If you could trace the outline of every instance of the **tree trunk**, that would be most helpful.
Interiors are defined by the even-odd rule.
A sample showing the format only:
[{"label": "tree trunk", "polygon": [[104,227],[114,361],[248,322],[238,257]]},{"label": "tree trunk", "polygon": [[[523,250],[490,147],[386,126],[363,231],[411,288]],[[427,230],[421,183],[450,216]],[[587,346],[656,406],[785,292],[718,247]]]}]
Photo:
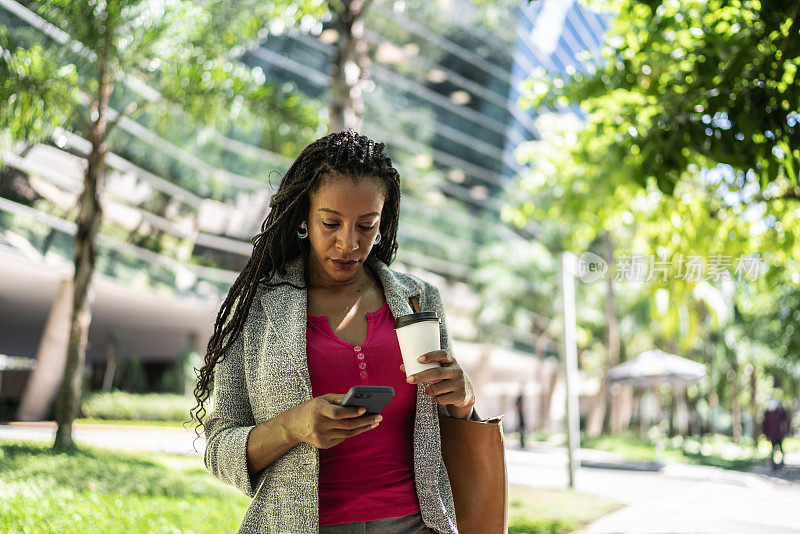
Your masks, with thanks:
[{"label": "tree trunk", "polygon": [[681,386],[675,390],[675,394],[677,403],[677,419],[676,424],[677,434],[685,437],[689,435],[690,421],[690,415],[688,409],[688,396],[687,387]]},{"label": "tree trunk", "polygon": [[559,373],[559,367],[556,365],[548,365],[543,362],[541,367],[540,380],[541,388],[540,392],[537,429],[542,430],[549,430],[549,426],[552,403],[552,399],[558,379]]},{"label": "tree trunk", "polygon": [[740,442],[742,431],[742,413],[739,395],[740,391],[738,382],[739,378],[738,369],[734,368],[729,371],[728,375],[731,385],[731,403],[732,425],[732,433],[733,441],[738,444]]},{"label": "tree trunk", "polygon": [[673,388],[670,388],[669,395],[668,424],[668,437],[674,437],[677,433],[677,425],[676,419],[677,413],[678,393],[673,386]]},{"label": "tree trunk", "polygon": [[369,68],[368,45],[364,37],[364,24],[362,18],[371,0],[343,0],[335,5],[329,1],[330,12],[333,16],[332,25],[339,33],[339,38],[335,46],[332,74],[332,100],[330,108],[330,132],[337,132],[343,129],[350,128],[360,132],[363,124],[364,104],[362,94],[366,81],[370,76]]},{"label": "tree trunk", "polygon": [[685,393],[689,417],[689,436],[702,436],[703,432],[701,422],[697,410],[697,397],[689,397],[688,388],[683,392]]},{"label": "tree trunk", "polygon": [[718,430],[718,420],[719,398],[716,391],[712,391],[709,395],[708,400],[710,409],[709,426],[709,431],[712,435],[717,434]]},{"label": "tree trunk", "polygon": [[759,426],[760,412],[757,397],[757,368],[753,366],[749,377],[750,379],[751,406],[752,428],[752,436],[755,444],[757,445],[760,432],[760,424]]},{"label": "tree trunk", "polygon": [[636,418],[638,434],[640,437],[644,435],[644,419],[642,409],[643,404],[642,399],[645,391],[639,390],[634,390],[634,413],[636,414]]},{"label": "tree trunk", "polygon": [[109,336],[107,341],[106,350],[106,359],[107,361],[102,388],[102,392],[110,392],[112,389],[116,366],[116,342],[114,336]]},{"label": "tree trunk", "polygon": [[549,365],[546,353],[546,349],[552,340],[549,330],[553,325],[552,319],[533,313],[533,353],[540,361],[538,381],[540,386],[540,390],[538,402],[537,417],[535,428],[539,430],[547,430],[549,426],[552,398],[558,378],[558,366]]},{"label": "tree trunk", "polygon": [[634,407],[634,390],[632,386],[621,386],[616,394],[612,386],[611,389],[613,409],[611,415],[611,422],[610,433],[621,433],[625,431],[629,428]]},{"label": "tree trunk", "polygon": [[[605,277],[607,293],[605,309],[606,313],[606,326],[608,355],[600,387],[591,408],[586,427],[588,436],[595,437],[601,434],[604,427],[608,429],[607,418],[607,408],[611,403],[612,398],[606,376],[608,369],[619,364],[620,348],[620,339],[619,326],[615,308],[615,296],[612,276]],[[602,235],[604,260],[610,267],[614,262],[613,242],[609,231],[604,231]]]},{"label": "tree trunk", "polygon": [[74,253],[73,299],[70,330],[64,376],[55,404],[56,421],[58,426],[53,449],[73,448],[72,424],[78,413],[82,389],[82,381],[89,326],[91,321],[92,279],[94,274],[96,255],[96,237],[102,216],[102,210],[99,199],[99,186],[104,174],[107,150],[105,143],[107,128],[107,110],[113,82],[108,63],[111,41],[109,22],[107,17],[103,46],[96,60],[98,85],[96,98],[91,105],[93,122],[90,126],[89,137],[92,144],[84,181],[84,188],[79,198],[79,211]]}]

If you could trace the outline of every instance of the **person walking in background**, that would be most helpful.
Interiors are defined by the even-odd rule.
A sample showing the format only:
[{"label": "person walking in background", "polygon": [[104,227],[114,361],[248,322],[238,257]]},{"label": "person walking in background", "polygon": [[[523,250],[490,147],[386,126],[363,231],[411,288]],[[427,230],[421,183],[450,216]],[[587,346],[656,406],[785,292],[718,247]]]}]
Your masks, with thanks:
[{"label": "person walking in background", "polygon": [[782,444],[783,440],[790,434],[790,419],[788,414],[784,407],[777,400],[773,398],[769,402],[765,411],[762,426],[762,430],[764,434],[770,441],[772,445],[771,456],[771,463],[773,470],[777,468],[775,460],[775,450],[779,447],[781,454],[781,459],[780,466],[784,467],[784,452]]},{"label": "person walking in background", "polygon": [[519,394],[516,399],[515,404],[517,419],[517,426],[520,436],[520,444],[521,448],[525,448],[525,436],[526,428],[524,412],[524,383],[523,383]]}]

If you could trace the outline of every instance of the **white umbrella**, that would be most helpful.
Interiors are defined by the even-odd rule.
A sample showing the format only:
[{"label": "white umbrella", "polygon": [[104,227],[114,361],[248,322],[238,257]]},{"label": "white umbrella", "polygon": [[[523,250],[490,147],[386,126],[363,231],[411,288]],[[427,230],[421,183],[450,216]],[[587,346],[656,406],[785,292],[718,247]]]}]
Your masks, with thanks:
[{"label": "white umbrella", "polygon": [[632,359],[610,369],[607,374],[608,382],[639,387],[648,387],[664,383],[677,384],[687,384],[700,382],[706,375],[706,368],[703,364],[672,354],[666,353],[656,348],[642,353]]}]

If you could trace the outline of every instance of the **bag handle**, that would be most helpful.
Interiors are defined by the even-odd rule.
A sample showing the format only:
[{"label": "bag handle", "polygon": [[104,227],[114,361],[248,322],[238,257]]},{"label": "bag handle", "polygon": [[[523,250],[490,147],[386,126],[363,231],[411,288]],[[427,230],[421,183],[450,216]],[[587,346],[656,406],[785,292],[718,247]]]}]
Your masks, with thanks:
[{"label": "bag handle", "polygon": [[419,313],[420,311],[419,305],[418,302],[418,296],[416,295],[411,295],[413,296],[409,297],[409,302],[412,308],[412,309],[415,313]]}]

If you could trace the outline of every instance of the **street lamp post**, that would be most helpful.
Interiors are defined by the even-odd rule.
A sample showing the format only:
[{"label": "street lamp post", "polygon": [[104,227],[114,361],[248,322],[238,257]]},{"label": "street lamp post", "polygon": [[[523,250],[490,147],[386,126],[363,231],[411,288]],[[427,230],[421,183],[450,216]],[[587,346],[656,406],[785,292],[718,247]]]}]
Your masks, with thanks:
[{"label": "street lamp post", "polygon": [[578,274],[578,258],[570,252],[564,251],[561,256],[559,283],[563,322],[563,333],[560,346],[565,370],[566,406],[567,413],[566,422],[568,453],[569,488],[574,488],[577,459],[576,454],[579,447],[579,413],[577,385],[577,358],[576,335],[575,302],[575,278]]}]

